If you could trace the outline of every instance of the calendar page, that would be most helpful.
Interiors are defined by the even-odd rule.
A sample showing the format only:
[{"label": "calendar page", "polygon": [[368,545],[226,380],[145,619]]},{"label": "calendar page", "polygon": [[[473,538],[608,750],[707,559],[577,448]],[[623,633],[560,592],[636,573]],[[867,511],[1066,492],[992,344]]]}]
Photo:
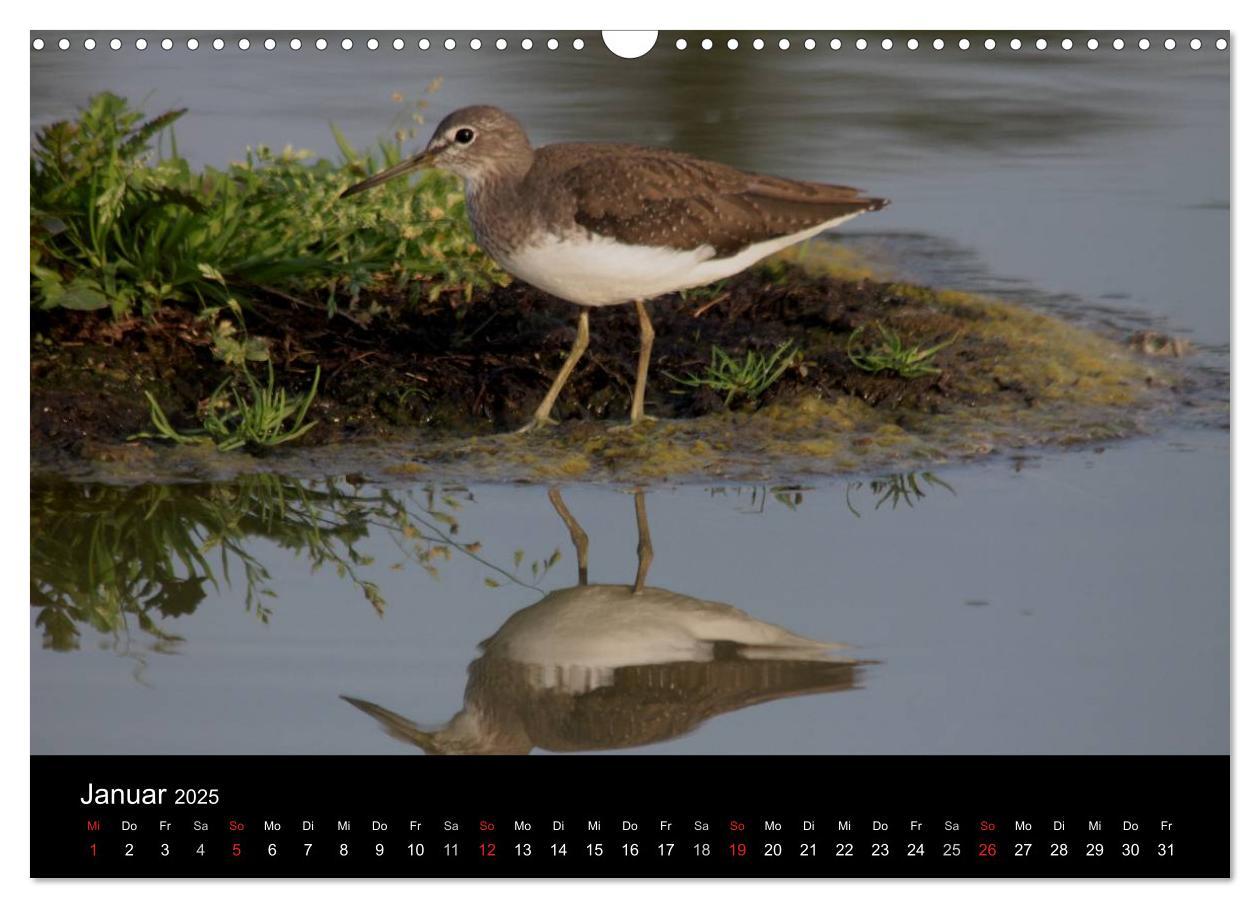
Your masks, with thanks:
[{"label": "calendar page", "polygon": [[32,877],[710,877],[1226,877],[1230,876],[1230,33],[1216,31],[36,31],[30,32],[30,705]]}]

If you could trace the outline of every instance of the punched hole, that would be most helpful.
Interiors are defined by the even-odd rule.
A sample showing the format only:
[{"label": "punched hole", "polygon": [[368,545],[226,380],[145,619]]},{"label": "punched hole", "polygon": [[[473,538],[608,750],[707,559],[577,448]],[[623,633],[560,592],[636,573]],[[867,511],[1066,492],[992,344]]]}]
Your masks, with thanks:
[{"label": "punched hole", "polygon": [[[637,30],[608,30],[601,33],[602,40],[608,50],[622,59],[634,59],[644,56],[654,48],[659,33],[655,31]],[[574,39],[574,49],[581,50],[584,45],[580,39]],[[685,41],[683,47],[677,47],[681,50],[685,48]]]}]

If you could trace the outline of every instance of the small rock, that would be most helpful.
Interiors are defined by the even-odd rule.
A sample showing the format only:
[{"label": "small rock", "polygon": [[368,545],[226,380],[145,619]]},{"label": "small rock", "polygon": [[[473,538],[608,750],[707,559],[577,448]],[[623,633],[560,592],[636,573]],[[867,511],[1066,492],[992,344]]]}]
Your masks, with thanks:
[{"label": "small rock", "polygon": [[1150,330],[1143,330],[1129,336],[1127,343],[1131,348],[1145,355],[1163,357],[1174,357],[1178,358],[1188,355],[1191,351],[1191,345],[1188,340]]}]

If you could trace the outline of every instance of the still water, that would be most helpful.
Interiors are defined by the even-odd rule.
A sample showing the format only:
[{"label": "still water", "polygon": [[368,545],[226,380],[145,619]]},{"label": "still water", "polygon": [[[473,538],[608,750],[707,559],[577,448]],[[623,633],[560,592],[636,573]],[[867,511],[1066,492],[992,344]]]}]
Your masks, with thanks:
[{"label": "still water", "polygon": [[[264,476],[215,485],[70,485],[39,476],[32,483],[32,750],[36,753],[404,753],[496,750],[727,753],[1221,753],[1229,750],[1228,413],[1220,406],[1148,437],[1101,450],[1034,452],[912,476],[848,477],[754,488],[654,487],[637,497],[614,487],[409,484]],[[186,105],[179,150],[197,162],[222,165],[255,143],[336,151],[325,123],[333,119],[360,145],[388,132],[400,109],[391,92],[419,98],[437,76],[443,85],[428,98],[434,115],[477,100],[517,112],[538,143],[575,138],[659,143],[790,176],[853,183],[894,201],[845,237],[886,269],[935,284],[1005,294],[1117,333],[1144,325],[1188,335],[1199,350],[1189,369],[1219,400],[1228,398],[1229,274],[1228,56],[1217,52],[987,54],[831,51],[673,53],[671,36],[643,61],[617,61],[588,39],[586,52],[324,51],[249,51],[161,53],[150,35],[150,51],[38,53],[32,57],[32,124],[67,116],[93,92],[108,88],[156,110]],[[589,562],[583,584],[576,552],[586,537]]]}]

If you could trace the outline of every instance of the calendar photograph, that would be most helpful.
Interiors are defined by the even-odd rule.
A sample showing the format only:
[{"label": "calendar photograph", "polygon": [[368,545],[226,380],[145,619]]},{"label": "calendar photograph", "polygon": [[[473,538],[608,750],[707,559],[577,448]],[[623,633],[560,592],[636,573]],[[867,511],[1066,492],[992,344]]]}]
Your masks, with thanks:
[{"label": "calendar photograph", "polygon": [[[931,766],[930,760],[1096,760],[1104,779],[1145,778],[1145,760],[1216,787],[1185,809],[1227,810],[1230,719],[1231,40],[1227,32],[662,32],[619,44],[598,32],[30,32],[30,743],[33,769],[73,780],[74,874],[166,871],[114,857],[107,825],[163,798],[127,766],[199,766],[160,791],[261,831],[212,779],[217,767],[325,767],[370,789],[375,772],[438,782],[486,765],[509,793],[615,760],[633,779],[676,764],[694,784],[764,758],[785,781],[810,766]],[[1142,817],[1141,858],[1110,839],[1100,874],[1196,875],[1162,852],[1192,814]],[[658,842],[607,840],[621,874],[670,875],[705,866],[697,818],[674,866]],[[350,843],[410,876],[461,874],[399,816],[410,837]],[[207,871],[265,874],[278,839],[210,839]],[[751,838],[753,873],[836,875],[844,841],[779,872]],[[456,829],[525,829],[506,811],[465,816]],[[538,873],[504,832],[502,873]],[[926,853],[949,876],[949,844],[929,840]],[[328,864],[287,874],[372,873]],[[1022,872],[1005,842],[989,858]]]}]

